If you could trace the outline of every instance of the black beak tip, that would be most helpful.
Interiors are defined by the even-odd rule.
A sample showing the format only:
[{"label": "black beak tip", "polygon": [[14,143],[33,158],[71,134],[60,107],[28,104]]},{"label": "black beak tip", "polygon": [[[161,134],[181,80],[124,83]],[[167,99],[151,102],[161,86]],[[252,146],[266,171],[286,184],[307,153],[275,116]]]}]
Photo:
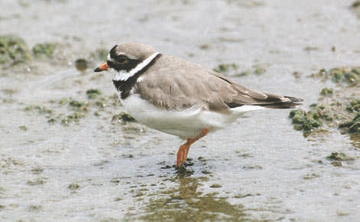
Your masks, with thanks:
[{"label": "black beak tip", "polygon": [[94,72],[101,72],[102,70],[98,67],[94,69]]}]

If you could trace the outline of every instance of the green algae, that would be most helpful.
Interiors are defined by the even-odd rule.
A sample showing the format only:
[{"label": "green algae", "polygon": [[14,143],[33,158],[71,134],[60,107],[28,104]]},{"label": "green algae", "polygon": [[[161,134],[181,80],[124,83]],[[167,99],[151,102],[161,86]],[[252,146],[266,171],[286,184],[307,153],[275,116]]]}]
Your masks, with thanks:
[{"label": "green algae", "polygon": [[344,129],[347,133],[356,134],[360,134],[360,112],[358,113],[357,113],[355,117],[351,120],[346,122],[341,123],[339,126],[339,128]]},{"label": "green algae", "polygon": [[59,121],[64,125],[68,126],[71,122],[76,121],[78,121],[85,116],[85,112],[87,111],[87,103],[65,98],[64,98],[59,101],[54,103],[53,101],[52,104],[55,105],[69,105],[73,111],[71,114],[63,115],[65,114],[58,114],[53,110],[57,109],[51,109],[45,106],[41,105],[30,105],[26,106],[24,110],[28,112],[33,111],[37,111],[38,114],[46,114],[47,121],[49,124],[53,124]]},{"label": "green algae", "polygon": [[47,183],[47,178],[38,178],[34,180],[29,180],[27,181],[27,185],[33,186],[42,185],[46,183]]},{"label": "green algae", "polygon": [[324,110],[326,109],[322,106],[314,106],[310,109],[312,110],[307,111],[300,109],[292,110],[289,115],[289,118],[291,118],[294,125],[294,129],[299,130],[304,132],[304,136],[309,136],[311,132],[320,127],[323,125],[324,121],[329,121],[333,118]]},{"label": "green algae", "polygon": [[254,70],[253,71],[254,74],[259,75],[260,75],[266,72],[266,67],[269,65],[267,64],[257,64],[253,66]]},{"label": "green algae", "polygon": [[42,172],[43,174],[44,169],[39,167],[34,167],[36,168],[31,169],[32,174],[37,175],[41,174]]},{"label": "green algae", "polygon": [[332,154],[326,157],[326,159],[333,161],[350,161],[355,159],[352,157],[347,156],[345,153],[339,152],[332,152],[334,153],[330,153]]},{"label": "green algae", "polygon": [[331,163],[331,164],[336,167],[342,167],[343,165],[342,161],[343,162],[348,161],[352,161],[356,159],[354,158],[349,156],[344,153],[340,152],[332,152],[331,155],[327,156],[326,159],[332,162]]},{"label": "green algae", "polygon": [[352,113],[355,112],[360,112],[360,99],[356,99],[352,100],[348,105],[347,103],[346,110]]},{"label": "green algae", "polygon": [[48,43],[38,43],[33,46],[32,51],[33,54],[35,58],[52,58],[53,55],[57,46],[57,44],[56,43],[52,43],[46,42]]},{"label": "green algae", "polygon": [[221,188],[222,186],[223,185],[219,184],[215,183],[217,184],[213,184],[209,187],[212,188]]},{"label": "green algae", "polygon": [[44,106],[38,105],[28,105],[30,106],[26,106],[24,110],[27,111],[34,111],[34,110],[38,112],[40,114],[53,114],[53,110],[50,109]]},{"label": "green algae", "polygon": [[74,191],[80,188],[80,185],[76,183],[72,183],[68,185],[68,189],[72,190],[73,191]]},{"label": "green algae", "polygon": [[319,77],[324,79],[325,80],[330,80],[335,83],[339,84],[344,83],[348,85],[353,86],[357,85],[360,81],[360,67],[335,67],[337,68],[333,68],[326,70],[327,69],[322,69],[318,72],[312,75],[314,77]]},{"label": "green algae", "polygon": [[238,77],[242,76],[246,76],[255,74],[256,75],[260,75],[266,72],[266,67],[269,65],[265,64],[255,64],[251,69],[245,70],[240,70],[240,66],[235,63],[229,63],[225,64],[220,64],[212,70],[226,75],[236,76]]},{"label": "green algae", "polygon": [[325,96],[332,96],[334,92],[335,91],[331,88],[323,88],[320,93],[320,95]]},{"label": "green algae", "polygon": [[71,123],[75,121],[78,122],[80,119],[85,117],[85,114],[80,112],[75,112],[73,113],[68,115],[61,120],[61,124],[66,125],[64,126],[68,126]]},{"label": "green algae", "polygon": [[75,122],[79,122],[80,120],[81,119],[85,117],[89,110],[89,103],[85,101],[80,101],[72,99],[70,99],[68,103],[69,107],[71,108],[73,112],[72,113],[67,115],[61,119],[61,124],[65,126],[69,126],[70,123]]},{"label": "green algae", "polygon": [[347,111],[352,114],[353,114],[353,118],[347,121],[345,121],[339,124],[339,128],[345,132],[347,133],[354,134],[360,134],[360,99],[355,99],[346,105],[346,111]]},{"label": "green algae", "polygon": [[212,70],[215,70],[213,71],[221,73],[225,74],[228,74],[236,72],[238,72],[239,68],[239,66],[235,63],[231,63],[229,64],[220,64]]},{"label": "green algae", "polygon": [[358,149],[360,149],[360,133],[356,133],[358,134],[350,134],[350,138],[352,145]]},{"label": "green algae", "polygon": [[86,107],[88,103],[86,102],[74,100],[71,100],[69,103],[70,106],[76,109],[84,108]]},{"label": "green algae", "polygon": [[101,95],[101,91],[97,89],[90,89],[86,91],[86,94],[89,99],[94,99],[100,96]]},{"label": "green algae", "polygon": [[[320,127],[324,125],[331,126],[335,128],[339,128],[342,132],[352,134],[357,133],[355,134],[360,134],[360,121],[359,100],[354,100],[348,104],[345,109],[342,108],[345,105],[341,103],[335,103],[328,105],[322,105],[314,104],[310,105],[310,110],[306,111],[301,109],[292,110],[289,115],[289,118],[291,118],[294,125],[294,129],[299,130],[304,132],[305,138],[314,132],[318,132],[322,129]],[[338,111],[340,106],[343,110]]]},{"label": "green algae", "polygon": [[[339,129],[341,133],[360,134],[360,99],[354,99],[354,97],[358,97],[358,91],[353,91],[360,80],[360,67],[339,67],[340,68],[322,69],[318,72],[312,75],[312,77],[320,77],[325,81],[330,80],[337,84],[337,87],[342,88],[342,89],[336,91],[336,97],[335,94],[335,89],[325,87],[321,90],[319,100],[322,104],[315,104],[310,105],[310,109],[307,111],[300,109],[292,110],[289,115],[294,125],[294,129],[302,131],[305,137],[316,132],[317,133],[323,131],[323,126],[335,128]],[[325,101],[324,97],[328,97]]]},{"label": "green algae", "polygon": [[122,113],[117,114],[112,117],[112,122],[118,121],[125,122],[123,123],[128,122],[134,122],[136,121],[134,117],[133,117],[129,114],[124,112],[120,112]]},{"label": "green algae", "polygon": [[[45,107],[37,105],[31,105],[26,107],[25,110],[38,110],[39,113],[46,113],[50,114],[46,116],[49,124],[54,124],[58,122],[65,126],[68,126],[73,123],[77,123],[90,114],[88,113],[93,113],[95,117],[102,117],[101,113],[105,110],[103,109],[109,105],[113,107],[118,105],[117,101],[117,97],[113,96],[109,97],[105,96],[101,96],[101,91],[97,89],[90,89],[85,92],[88,99],[84,101],[71,98],[62,98],[58,100],[53,100],[49,103],[54,109],[49,109]],[[121,118],[127,121],[133,121],[130,116],[121,115]],[[52,110],[62,110],[62,112],[56,112]]]},{"label": "green algae", "polygon": [[25,125],[21,125],[20,127],[19,125],[19,129],[24,130],[22,131],[27,131],[28,129]]},{"label": "green algae", "polygon": [[7,63],[16,64],[25,62],[31,59],[31,54],[29,49],[26,43],[23,39],[16,35],[0,35],[0,64],[5,64]]},{"label": "green algae", "polygon": [[304,181],[305,180],[309,180],[317,178],[321,177],[320,176],[320,175],[316,173],[310,173],[303,176]]}]

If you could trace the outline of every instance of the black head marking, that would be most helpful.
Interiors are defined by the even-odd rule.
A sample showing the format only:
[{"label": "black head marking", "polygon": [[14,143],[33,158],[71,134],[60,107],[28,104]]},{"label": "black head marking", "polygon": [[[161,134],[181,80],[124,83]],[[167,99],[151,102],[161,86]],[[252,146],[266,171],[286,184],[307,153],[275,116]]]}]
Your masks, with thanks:
[{"label": "black head marking", "polygon": [[121,55],[115,58],[112,58],[112,60],[108,60],[107,63],[109,67],[114,69],[117,71],[119,71],[124,70],[128,72],[134,68],[140,63],[143,61],[135,59],[130,59],[126,56],[125,55]]},{"label": "black head marking", "polygon": [[115,58],[117,56],[116,51],[116,49],[118,45],[115,45],[110,51],[109,53],[111,58]]},{"label": "black head marking", "polygon": [[[137,81],[138,78],[147,70],[152,66],[161,55],[162,54],[158,54],[153,60],[142,69],[140,70],[128,79],[126,80],[113,80],[113,82],[116,88],[120,93],[121,98],[124,99],[128,97],[130,93],[131,90]],[[130,59],[129,61],[131,61]]]},{"label": "black head marking", "polygon": [[143,61],[136,59],[130,59],[129,57],[122,53],[118,54],[116,50],[118,46],[119,45],[115,45],[110,51],[109,53],[110,57],[110,60],[107,60],[107,63],[109,67],[114,69],[117,71],[119,71],[124,70],[128,72],[132,69],[136,67],[136,66]]}]

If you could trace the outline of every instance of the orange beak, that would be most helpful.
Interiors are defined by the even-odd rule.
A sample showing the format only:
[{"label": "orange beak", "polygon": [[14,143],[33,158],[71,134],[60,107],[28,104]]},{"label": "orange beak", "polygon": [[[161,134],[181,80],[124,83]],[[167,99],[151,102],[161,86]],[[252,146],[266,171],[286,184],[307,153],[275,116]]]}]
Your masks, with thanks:
[{"label": "orange beak", "polygon": [[99,72],[108,70],[110,68],[106,62],[105,63],[97,67],[94,71],[95,72]]}]

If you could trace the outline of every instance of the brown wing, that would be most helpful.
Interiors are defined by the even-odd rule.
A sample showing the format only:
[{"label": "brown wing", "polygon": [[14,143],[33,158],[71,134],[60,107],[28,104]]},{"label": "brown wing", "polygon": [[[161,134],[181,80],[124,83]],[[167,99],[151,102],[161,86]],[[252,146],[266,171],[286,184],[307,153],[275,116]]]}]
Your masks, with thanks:
[{"label": "brown wing", "polygon": [[171,109],[179,110],[196,105],[210,110],[227,111],[231,108],[245,105],[251,105],[268,106],[274,108],[284,108],[291,107],[293,102],[292,97],[286,97],[267,94],[256,90],[247,89],[221,74],[207,70],[199,65],[188,62],[178,58],[163,55],[156,62],[141,78],[141,80],[135,86],[136,92],[140,94],[142,98],[146,99],[156,106]]},{"label": "brown wing", "polygon": [[295,105],[300,105],[303,100],[304,99],[287,96],[283,96],[272,94],[270,94],[253,89],[247,88],[218,73],[212,72],[210,74],[214,75],[221,79],[228,82],[230,84],[237,90],[238,94],[237,96],[230,98],[230,102],[228,99],[226,102],[227,105],[232,108],[244,105],[248,105],[263,106],[269,108],[289,108],[297,106]]}]

